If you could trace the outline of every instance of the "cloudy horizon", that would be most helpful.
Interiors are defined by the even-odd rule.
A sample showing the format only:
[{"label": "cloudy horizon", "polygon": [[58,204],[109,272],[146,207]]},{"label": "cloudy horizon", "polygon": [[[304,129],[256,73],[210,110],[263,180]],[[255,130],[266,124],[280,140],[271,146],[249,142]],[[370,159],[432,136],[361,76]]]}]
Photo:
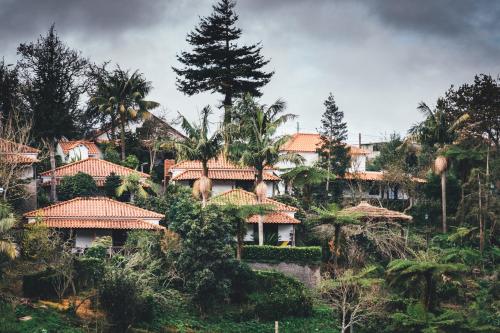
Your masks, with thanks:
[{"label": "cloudy horizon", "polygon": [[[351,142],[357,141],[357,133],[362,133],[363,141],[378,141],[395,131],[403,135],[412,124],[422,119],[415,108],[421,100],[431,105],[451,86],[471,82],[475,74],[484,73],[496,76],[500,73],[500,3],[492,0],[469,1],[465,0],[421,1],[316,0],[312,1],[288,0],[238,0],[236,10],[240,17],[239,25],[243,30],[243,43],[262,42],[264,57],[272,59],[266,69],[275,71],[274,77],[265,88],[260,102],[270,104],[280,97],[287,102],[289,112],[297,114],[300,131],[313,132],[320,126],[320,117],[324,110],[323,102],[332,91],[340,109],[344,111]],[[173,119],[178,111],[192,119],[205,104],[217,106],[222,96],[207,93],[189,97],[176,90],[173,66],[178,66],[175,56],[183,50],[190,50],[185,38],[199,21],[199,17],[210,15],[213,1],[179,0],[122,1],[0,0],[0,56],[11,62],[17,61],[16,48],[19,43],[33,41],[55,22],[57,32],[64,42],[95,62],[111,61],[124,68],[139,69],[154,86],[150,99],[158,101],[168,112],[168,117]],[[297,122],[286,125],[289,132],[296,131]]]}]

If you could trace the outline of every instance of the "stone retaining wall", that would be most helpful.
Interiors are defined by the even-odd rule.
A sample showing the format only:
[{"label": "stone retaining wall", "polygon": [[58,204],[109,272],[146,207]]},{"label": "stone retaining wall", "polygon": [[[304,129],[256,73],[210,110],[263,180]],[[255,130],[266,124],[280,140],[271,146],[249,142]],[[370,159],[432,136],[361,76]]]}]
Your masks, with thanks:
[{"label": "stone retaining wall", "polygon": [[320,269],[320,265],[304,265],[293,263],[287,263],[283,262],[279,263],[267,263],[251,262],[247,262],[252,269],[257,270],[261,270],[268,271],[272,270],[280,272],[288,276],[295,278],[303,283],[309,288],[315,288],[320,282],[321,278]]}]

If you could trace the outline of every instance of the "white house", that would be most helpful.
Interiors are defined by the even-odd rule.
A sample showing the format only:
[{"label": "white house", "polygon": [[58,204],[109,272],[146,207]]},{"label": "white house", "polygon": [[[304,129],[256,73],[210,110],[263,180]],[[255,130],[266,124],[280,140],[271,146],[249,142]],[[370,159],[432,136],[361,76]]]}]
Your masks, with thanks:
[{"label": "white house", "polygon": [[[216,195],[232,189],[240,188],[248,191],[252,190],[255,184],[255,169],[250,167],[245,167],[234,164],[221,156],[217,159],[213,159],[208,162],[209,175],[208,176],[212,181],[212,194]],[[177,184],[184,185],[192,187],[194,181],[200,178],[202,174],[202,165],[200,161],[185,161],[175,164],[173,160],[164,160],[166,181],[171,181]],[[273,196],[281,179],[274,173],[274,169],[266,168],[264,171],[264,182],[266,183],[269,197]]]},{"label": "white house", "polygon": [[39,150],[28,146],[4,139],[0,139],[0,166],[7,174],[11,173],[19,179],[24,180],[26,184],[24,185],[28,196],[24,201],[23,208],[27,210],[36,208],[37,202],[37,184],[36,179],[35,164],[40,161],[38,159]]},{"label": "white house", "polygon": [[61,157],[63,163],[69,163],[90,158],[102,158],[102,154],[99,148],[94,142],[82,140],[78,140],[76,141],[59,141],[56,148],[56,154]]},{"label": "white house", "polygon": [[[321,146],[322,142],[320,135],[317,133],[295,133],[283,146],[280,151],[284,153],[289,152],[301,155],[304,159],[304,164],[310,166],[317,162],[319,158],[318,150]],[[351,164],[348,170],[349,172],[364,171],[366,170],[366,157],[368,152],[356,146],[348,145],[350,149]],[[293,167],[293,165],[285,163],[282,163],[276,167],[285,168]]]},{"label": "white house", "polygon": [[[268,237],[272,234],[277,236],[276,242],[279,244],[284,242],[288,245],[295,245],[295,226],[301,223],[295,216],[297,208],[284,204],[270,198],[266,198],[261,204],[268,205],[276,210],[268,214],[264,215],[263,219],[264,229],[264,238]],[[220,194],[210,199],[210,203],[216,204],[251,205],[255,205],[259,204],[257,197],[254,193],[239,189],[233,189]],[[258,216],[252,216],[248,220],[247,231],[244,242],[254,242],[258,240]]]},{"label": "white house", "polygon": [[90,246],[96,237],[111,236],[113,241],[113,246],[118,247],[123,245],[126,239],[128,230],[147,230],[158,231],[166,229],[158,223],[164,218],[164,215],[153,212],[122,202],[103,197],[91,197],[89,198],[76,198],[23,214],[29,223],[43,223],[49,227],[65,231],[66,235],[74,239],[74,247],[76,251],[80,251]]}]

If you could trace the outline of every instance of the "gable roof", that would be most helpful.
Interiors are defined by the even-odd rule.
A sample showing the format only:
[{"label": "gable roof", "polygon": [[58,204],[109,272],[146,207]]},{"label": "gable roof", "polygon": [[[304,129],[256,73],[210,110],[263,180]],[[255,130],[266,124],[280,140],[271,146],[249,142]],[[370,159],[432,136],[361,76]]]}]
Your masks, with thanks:
[{"label": "gable roof", "polygon": [[39,150],[35,148],[8,140],[0,138],[0,152],[3,153],[12,153],[31,154],[38,154]]},{"label": "gable roof", "polygon": [[[251,181],[255,180],[255,172],[252,170],[240,170],[236,169],[226,170],[217,170],[209,169],[208,178],[215,180],[247,180]],[[186,170],[177,175],[171,178],[175,181],[184,180],[195,180],[200,178],[202,174],[202,170]],[[279,177],[273,174],[268,172],[263,172],[263,179],[267,181],[278,181],[281,179]]]},{"label": "gable roof", "polygon": [[[349,172],[346,173],[343,178],[349,180],[353,180],[374,181],[383,181],[385,180],[383,171],[358,171],[353,173]],[[412,181],[413,181],[417,183],[425,183],[428,182],[424,179],[416,177],[411,177]]]},{"label": "gable roof", "polygon": [[247,205],[255,205],[259,204],[270,205],[274,207],[278,211],[295,212],[299,209],[285,204],[269,198],[265,198],[263,203],[258,202],[256,194],[240,189],[233,189],[222,193],[214,197],[210,201],[211,203],[222,204]]},{"label": "gable roof", "polygon": [[400,212],[387,209],[382,207],[378,207],[371,205],[365,201],[363,201],[356,206],[343,209],[341,212],[348,213],[362,214],[361,219],[365,219],[390,220],[397,220],[412,221],[413,217]]},{"label": "gable roof", "polygon": [[110,220],[122,219],[126,220],[143,219],[162,219],[164,215],[129,204],[104,197],[78,197],[70,200],[57,203],[47,207],[25,213],[24,217],[33,218],[40,216],[44,219],[58,219],[62,218],[70,220],[72,219],[79,220],[95,219]]},{"label": "gable roof", "polygon": [[[243,166],[238,165],[222,156],[216,159],[208,160],[209,178],[214,180],[255,180],[255,168],[251,167]],[[199,161],[183,161],[169,167],[169,170],[175,169],[184,170],[180,173],[175,175],[171,180],[195,180],[200,178],[202,173],[202,163]],[[266,167],[263,176],[264,176],[264,180],[271,181],[279,181],[281,178],[271,172],[272,168]]]},{"label": "gable roof", "polygon": [[75,141],[59,141],[58,145],[59,144],[64,154],[68,154],[69,151],[80,145],[86,146],[89,151],[89,154],[95,155],[99,154],[100,150],[94,142],[82,140],[77,140]]},{"label": "gable roof", "polygon": [[[137,173],[141,177],[146,178],[151,177],[147,174],[104,160],[95,158],[89,158],[78,161],[59,167],[55,169],[56,178],[61,178],[65,176],[72,176],[80,172],[88,174],[94,178],[100,187],[104,182],[106,177],[113,173],[119,176],[126,176],[133,173]],[[42,176],[51,176],[51,171],[49,170],[39,174]]]},{"label": "gable roof", "polygon": [[[316,133],[294,133],[291,137],[282,147],[280,150],[290,152],[317,152],[317,149],[321,147],[322,142],[320,134]],[[365,155],[370,153],[364,149],[355,146],[347,145],[350,149],[350,155]]]}]

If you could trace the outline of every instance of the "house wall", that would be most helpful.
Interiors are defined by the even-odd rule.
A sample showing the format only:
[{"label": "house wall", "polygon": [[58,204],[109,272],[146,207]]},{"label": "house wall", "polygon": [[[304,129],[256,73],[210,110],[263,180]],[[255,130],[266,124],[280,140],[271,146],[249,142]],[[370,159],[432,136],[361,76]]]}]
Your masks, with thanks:
[{"label": "house wall", "polygon": [[65,161],[67,162],[80,160],[87,159],[89,156],[89,151],[87,147],[83,145],[80,145],[70,150],[69,151]]},{"label": "house wall", "polygon": [[79,229],[81,230],[76,230],[75,234],[75,247],[78,248],[85,248],[90,246],[95,238],[98,237],[108,236],[112,236],[112,230],[100,229]]},{"label": "house wall", "polygon": [[293,225],[289,224],[279,224],[278,227],[278,231],[279,241],[286,241],[293,242]]},{"label": "house wall", "polygon": [[351,165],[348,171],[351,172],[362,172],[366,171],[366,159],[367,161],[366,155],[355,155],[351,156]]}]

